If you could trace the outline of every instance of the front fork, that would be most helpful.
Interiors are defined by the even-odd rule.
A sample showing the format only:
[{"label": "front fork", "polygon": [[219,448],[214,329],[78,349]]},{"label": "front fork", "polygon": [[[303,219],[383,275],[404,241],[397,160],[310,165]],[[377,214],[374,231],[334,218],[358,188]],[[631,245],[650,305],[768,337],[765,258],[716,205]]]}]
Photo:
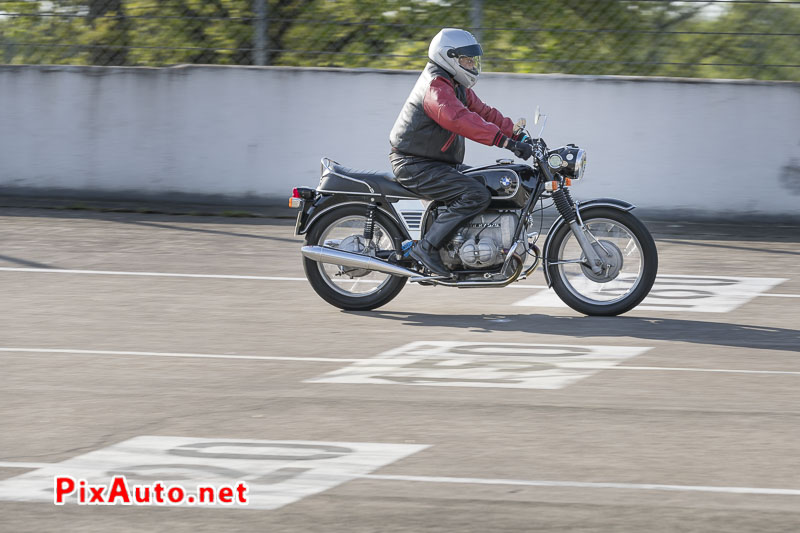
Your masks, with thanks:
[{"label": "front fork", "polygon": [[598,275],[608,268],[607,262],[603,260],[594,248],[592,241],[605,251],[608,256],[610,255],[603,245],[588,230],[582,220],[580,214],[579,206],[574,202],[568,189],[564,187],[562,187],[552,193],[552,197],[560,214],[568,224],[571,230],[583,252],[586,261],[583,263],[590,267],[593,273]]}]

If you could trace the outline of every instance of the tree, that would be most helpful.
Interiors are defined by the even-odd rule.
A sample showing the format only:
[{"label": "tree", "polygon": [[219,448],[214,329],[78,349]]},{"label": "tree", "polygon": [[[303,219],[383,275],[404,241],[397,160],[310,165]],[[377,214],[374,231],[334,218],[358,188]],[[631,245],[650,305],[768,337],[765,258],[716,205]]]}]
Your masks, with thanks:
[{"label": "tree", "polygon": [[160,2],[150,0],[17,0],[0,2],[8,16],[0,16],[0,60],[9,63],[36,63],[158,65],[197,63],[250,65],[263,56],[273,65],[420,69],[424,64],[429,40],[444,26],[469,28],[478,19],[481,27],[472,29],[481,36],[487,70],[518,72],[555,72],[589,74],[746,77],[800,80],[800,6],[773,2],[721,4],[707,1],[679,2],[643,0],[370,0],[171,0]]}]

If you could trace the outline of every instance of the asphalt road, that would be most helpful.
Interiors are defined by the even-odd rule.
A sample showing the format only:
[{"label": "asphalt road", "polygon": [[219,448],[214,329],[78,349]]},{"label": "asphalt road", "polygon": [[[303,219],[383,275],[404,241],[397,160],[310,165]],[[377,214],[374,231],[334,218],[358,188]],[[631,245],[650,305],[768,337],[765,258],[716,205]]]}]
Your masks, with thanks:
[{"label": "asphalt road", "polygon": [[[541,274],[507,289],[470,290],[407,286],[396,300],[376,312],[348,313],[327,305],[303,279],[298,240],[290,220],[173,216],[2,208],[0,215],[0,482],[0,531],[267,531],[271,532],[704,531],[797,532],[800,528],[800,228],[788,226],[737,226],[650,222],[660,252],[660,292],[623,318],[589,318],[562,307],[542,307],[548,300]],[[248,482],[249,506],[79,505],[73,493],[62,507],[53,504],[54,475],[68,475],[99,485],[122,473],[130,480],[184,484]]]}]

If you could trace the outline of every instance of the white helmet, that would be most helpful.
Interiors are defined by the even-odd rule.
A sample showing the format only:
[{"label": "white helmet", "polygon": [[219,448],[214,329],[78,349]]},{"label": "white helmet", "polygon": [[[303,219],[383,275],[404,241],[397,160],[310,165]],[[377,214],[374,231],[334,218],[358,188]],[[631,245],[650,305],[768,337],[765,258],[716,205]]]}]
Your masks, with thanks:
[{"label": "white helmet", "polygon": [[431,61],[445,70],[453,76],[458,83],[468,88],[472,87],[476,82],[481,71],[480,57],[482,56],[482,48],[473,35],[467,31],[453,28],[444,28],[432,40],[429,46],[428,56]]}]

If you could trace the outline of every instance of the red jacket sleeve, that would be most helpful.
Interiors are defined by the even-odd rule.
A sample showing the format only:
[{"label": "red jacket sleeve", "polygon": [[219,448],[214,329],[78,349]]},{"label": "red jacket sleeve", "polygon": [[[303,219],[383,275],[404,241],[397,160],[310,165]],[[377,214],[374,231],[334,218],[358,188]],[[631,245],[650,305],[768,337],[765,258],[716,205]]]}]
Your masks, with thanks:
[{"label": "red jacket sleeve", "polygon": [[487,105],[481,101],[472,89],[467,89],[467,108],[478,114],[485,120],[498,126],[504,135],[511,137],[513,134],[513,121],[509,118],[504,117],[498,110]]},{"label": "red jacket sleeve", "polygon": [[[423,99],[423,107],[426,115],[447,130],[482,144],[498,146],[503,139],[504,133],[496,123],[488,122],[478,113],[468,108],[457,98],[452,82],[442,77],[437,77],[432,82]],[[494,112],[493,117],[503,119],[499,112],[482,103],[473,96],[483,107]],[[509,123],[508,131],[510,136],[513,125],[509,119],[505,119]]]}]

